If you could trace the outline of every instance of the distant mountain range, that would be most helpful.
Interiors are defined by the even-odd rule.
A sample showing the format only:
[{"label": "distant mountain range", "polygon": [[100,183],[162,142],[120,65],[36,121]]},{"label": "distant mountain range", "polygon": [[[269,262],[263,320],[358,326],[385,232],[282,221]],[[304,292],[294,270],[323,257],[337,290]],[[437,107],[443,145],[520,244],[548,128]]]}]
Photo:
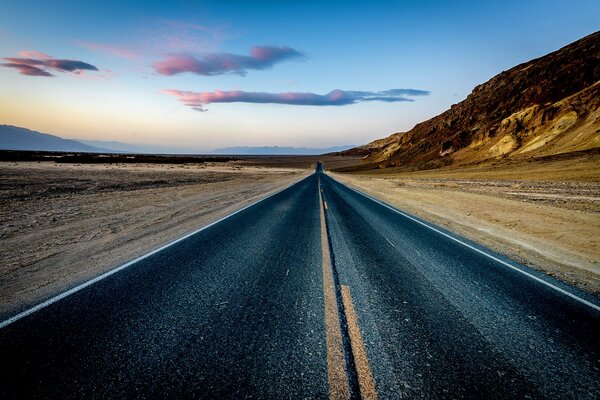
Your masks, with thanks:
[{"label": "distant mountain range", "polygon": [[354,147],[354,145],[346,145],[344,146],[339,146],[323,148],[290,147],[268,146],[259,147],[243,146],[222,148],[211,151],[211,154],[243,155],[317,155],[343,151]]},{"label": "distant mountain range", "polygon": [[74,139],[77,141],[84,144],[92,147],[105,149],[111,151],[126,153],[146,153],[149,151],[145,151],[143,147],[136,145],[124,143],[116,141],[87,140],[81,139]]},{"label": "distant mountain range", "polygon": [[106,149],[82,143],[75,140],[66,139],[56,136],[9,125],[0,125],[0,149],[7,150],[25,150],[48,151],[96,152],[106,152]]},{"label": "distant mountain range", "polygon": [[[57,136],[10,125],[0,125],[0,149],[5,150],[59,151],[74,152],[147,154],[190,154],[190,150],[183,148],[173,148],[142,144],[131,144],[115,141],[81,140],[65,139]],[[323,148],[283,147],[274,146],[258,147],[250,147],[246,146],[222,148],[208,152],[208,154],[249,155],[315,155],[342,151],[354,147],[352,145]]]}]

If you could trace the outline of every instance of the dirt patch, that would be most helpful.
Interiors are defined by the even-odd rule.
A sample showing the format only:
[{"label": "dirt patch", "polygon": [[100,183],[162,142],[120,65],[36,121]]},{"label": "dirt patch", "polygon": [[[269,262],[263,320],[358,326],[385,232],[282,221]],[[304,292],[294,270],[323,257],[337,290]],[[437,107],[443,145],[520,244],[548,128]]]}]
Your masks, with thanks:
[{"label": "dirt patch", "polygon": [[18,310],[29,306],[171,241],[222,217],[309,174],[312,170],[242,166],[237,162],[175,165],[111,164],[91,165],[25,162],[2,162],[0,166],[0,217],[3,222],[0,231],[0,317],[8,316]]}]

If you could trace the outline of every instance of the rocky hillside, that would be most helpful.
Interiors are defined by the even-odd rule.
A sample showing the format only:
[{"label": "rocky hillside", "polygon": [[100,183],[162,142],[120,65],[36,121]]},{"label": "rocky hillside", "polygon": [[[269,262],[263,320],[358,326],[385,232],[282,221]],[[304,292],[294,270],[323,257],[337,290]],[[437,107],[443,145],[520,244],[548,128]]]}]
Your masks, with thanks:
[{"label": "rocky hillside", "polygon": [[346,155],[365,155],[365,162],[360,169],[395,167],[404,167],[408,169],[427,169],[451,164],[455,165],[479,163],[488,160],[517,157],[538,157],[600,147],[600,32],[596,32],[557,51],[517,66],[494,77],[487,82],[476,87],[468,97],[445,112],[416,126],[408,132],[401,132],[342,153]]}]

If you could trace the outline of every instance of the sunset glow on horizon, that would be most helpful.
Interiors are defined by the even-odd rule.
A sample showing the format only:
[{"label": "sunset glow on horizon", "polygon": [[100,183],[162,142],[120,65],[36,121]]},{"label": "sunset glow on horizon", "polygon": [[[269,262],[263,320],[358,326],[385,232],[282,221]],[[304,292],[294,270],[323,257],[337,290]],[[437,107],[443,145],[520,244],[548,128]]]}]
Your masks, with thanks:
[{"label": "sunset glow on horizon", "polygon": [[597,30],[600,5],[597,1],[577,1],[567,8],[559,2],[533,1],[525,3],[510,1],[491,5],[467,0],[440,5],[436,2],[377,2],[257,1],[194,1],[150,3],[136,1],[95,3],[58,1],[42,8],[40,1],[6,1],[0,16],[0,122],[70,138],[138,143],[197,152],[234,145],[320,147],[364,143],[413,126],[464,99],[476,85],[512,66],[543,55]]}]

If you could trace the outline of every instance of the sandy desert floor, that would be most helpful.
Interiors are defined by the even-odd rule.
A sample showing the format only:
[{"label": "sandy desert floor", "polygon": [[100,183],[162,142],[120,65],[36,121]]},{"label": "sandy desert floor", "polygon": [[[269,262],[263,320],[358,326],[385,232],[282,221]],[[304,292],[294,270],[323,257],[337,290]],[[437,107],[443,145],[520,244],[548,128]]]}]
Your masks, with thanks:
[{"label": "sandy desert floor", "polygon": [[589,160],[585,163],[577,163],[567,160],[559,160],[555,162],[539,164],[533,163],[495,166],[491,165],[456,170],[446,169],[412,172],[377,171],[365,174],[348,174],[330,173],[337,179],[399,208],[451,230],[519,261],[592,292],[600,295],[600,170],[598,160]]},{"label": "sandy desert floor", "polygon": [[[141,255],[199,228],[288,185],[311,173],[310,169],[248,166],[241,162],[171,165],[134,164],[62,164],[50,162],[0,162],[0,287],[0,317],[9,315]],[[310,168],[310,162],[299,166]]]}]

